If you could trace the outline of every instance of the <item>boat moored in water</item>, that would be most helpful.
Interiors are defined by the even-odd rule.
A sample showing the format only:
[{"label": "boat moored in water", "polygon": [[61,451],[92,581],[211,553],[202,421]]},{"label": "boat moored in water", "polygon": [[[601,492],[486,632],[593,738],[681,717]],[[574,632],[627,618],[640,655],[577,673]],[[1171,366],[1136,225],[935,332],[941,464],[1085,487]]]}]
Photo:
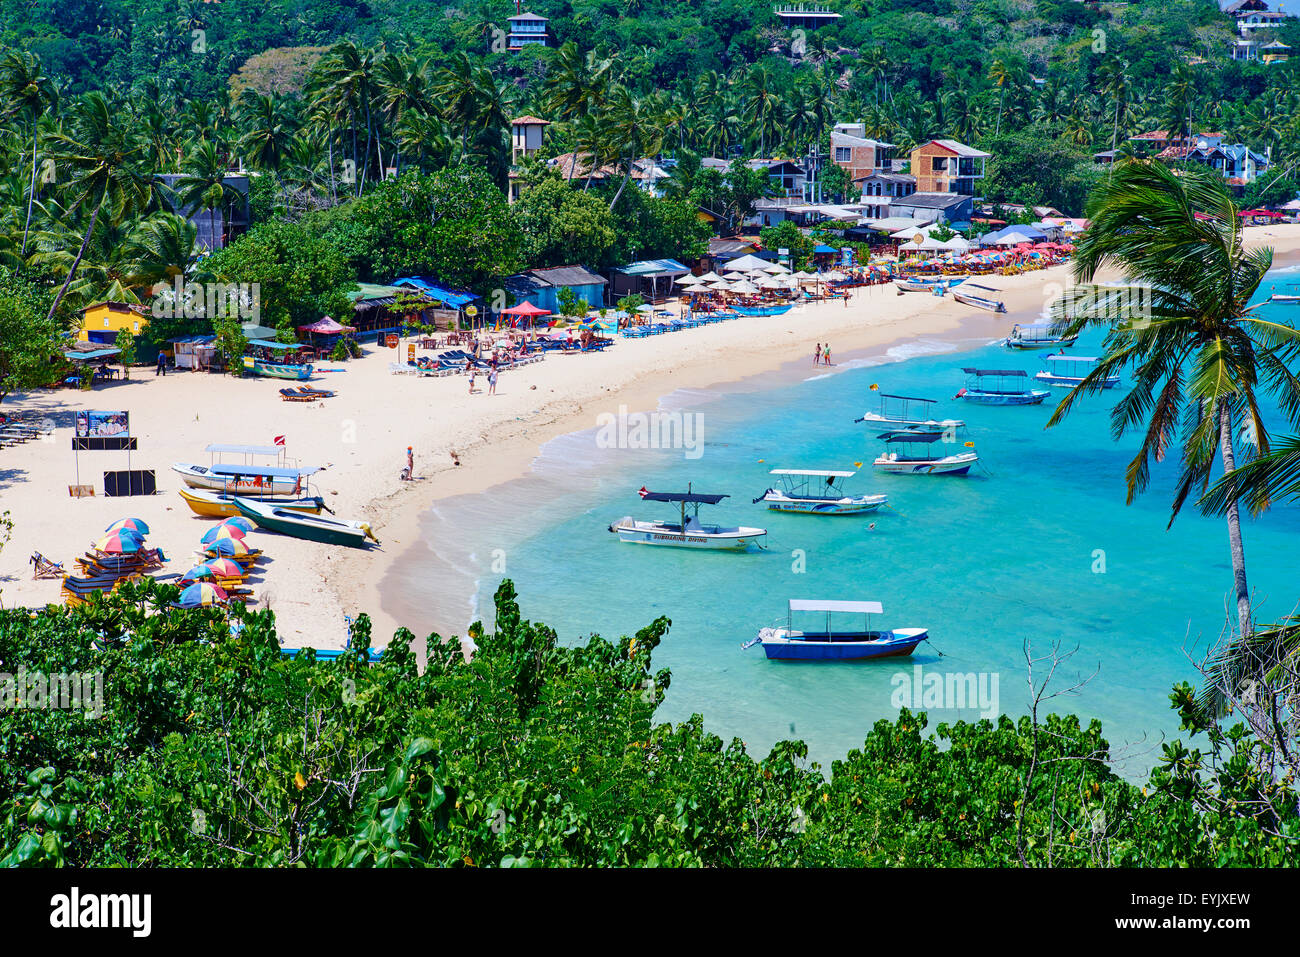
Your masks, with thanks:
[{"label": "boat moored in water", "polygon": [[[1099,360],[1097,357],[1085,357],[1060,354],[1044,356],[1045,370],[1036,374],[1034,379],[1058,388],[1073,388],[1079,385],[1094,371]],[[1116,374],[1106,377],[1101,388],[1108,389],[1117,387],[1120,383],[1120,377]]]},{"label": "boat moored in water", "polygon": [[[740,526],[730,527],[701,523],[698,517],[700,505],[716,505],[729,495],[695,493],[689,489],[683,493],[650,492],[644,486],[638,493],[643,500],[676,504],[680,507],[680,519],[677,523],[658,521],[643,521],[627,516],[610,525],[609,531],[618,535],[620,542],[664,546],[716,550],[746,551],[752,544],[762,547],[762,540],[767,534],[767,529]],[[687,514],[687,505],[693,506],[692,515]]]},{"label": "boat moored in water", "polygon": [[967,384],[953,397],[969,402],[986,405],[1022,405],[1041,404],[1049,394],[1051,390],[1036,390],[1027,388],[1028,374],[1023,370],[992,370],[967,367],[962,370],[968,377]]},{"label": "boat moored in water", "polygon": [[[915,627],[878,630],[871,629],[871,616],[884,613],[879,601],[792,600],[788,602],[786,625],[761,629],[756,637],[741,647],[761,645],[768,659],[817,661],[836,660],[863,660],[911,655],[920,642],[928,639],[928,629]],[[863,629],[835,630],[831,627],[831,616],[838,613],[864,615]],[[796,612],[825,614],[825,627],[818,630],[795,629],[794,616]]]},{"label": "boat moored in water", "polygon": [[[769,474],[780,477],[783,488],[770,488],[760,497],[754,500],[755,504],[764,502],[769,510],[796,513],[827,515],[848,515],[874,512],[888,502],[884,494],[851,496],[844,493],[842,486],[844,480],[855,475],[854,471],[809,470],[791,469],[772,469]],[[814,490],[813,481],[817,479],[821,480]]]},{"label": "boat moored in water", "polygon": [[1005,347],[1021,349],[1032,349],[1061,347],[1073,344],[1077,339],[1077,335],[1060,335],[1053,332],[1053,323],[1035,323],[1031,324],[1015,324],[1007,339],[1003,340]]},{"label": "boat moored in water", "polygon": [[967,475],[978,459],[973,442],[966,441],[963,447],[968,450],[945,455],[943,446],[957,443],[956,432],[932,432],[901,429],[883,433],[879,436],[886,444],[886,449],[873,463],[873,469],[890,474],[931,475]]},{"label": "boat moored in water", "polygon": [[854,423],[867,423],[895,428],[904,428],[919,431],[941,432],[964,427],[964,421],[953,419],[937,420],[929,413],[938,400],[879,393],[878,411],[865,413]]}]

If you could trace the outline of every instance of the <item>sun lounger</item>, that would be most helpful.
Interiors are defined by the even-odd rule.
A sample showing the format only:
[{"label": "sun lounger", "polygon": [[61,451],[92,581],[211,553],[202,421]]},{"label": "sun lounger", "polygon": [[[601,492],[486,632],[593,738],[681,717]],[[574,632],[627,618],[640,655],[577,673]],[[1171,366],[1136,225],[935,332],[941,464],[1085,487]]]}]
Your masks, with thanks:
[{"label": "sun lounger", "polygon": [[290,389],[280,389],[279,393],[284,401],[308,402],[316,401],[316,397],[311,395],[305,395]]},{"label": "sun lounger", "polygon": [[31,557],[28,562],[34,566],[33,579],[62,578],[66,573],[61,562],[53,562],[47,559],[37,551]]}]

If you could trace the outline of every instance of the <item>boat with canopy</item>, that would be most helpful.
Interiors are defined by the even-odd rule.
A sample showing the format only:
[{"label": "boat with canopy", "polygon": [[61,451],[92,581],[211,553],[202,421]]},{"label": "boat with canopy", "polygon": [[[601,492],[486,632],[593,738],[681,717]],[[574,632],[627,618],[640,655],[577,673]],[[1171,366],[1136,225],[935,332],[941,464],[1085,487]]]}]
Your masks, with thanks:
[{"label": "boat with canopy", "polygon": [[887,496],[882,494],[855,496],[846,495],[842,487],[844,480],[855,475],[855,471],[784,469],[772,469],[769,474],[780,477],[782,488],[770,488],[753,503],[765,502],[769,510],[787,512],[826,515],[847,515],[874,512],[887,503]]},{"label": "boat with canopy", "polygon": [[979,456],[973,451],[974,443],[966,440],[963,447],[968,451],[945,454],[945,447],[956,443],[956,431],[935,432],[901,429],[883,433],[878,437],[885,442],[885,450],[872,464],[876,470],[890,474],[967,475]]},{"label": "boat with canopy", "polygon": [[[1060,388],[1074,388],[1083,382],[1086,377],[1094,371],[1099,360],[1097,357],[1071,356],[1061,354],[1044,356],[1045,369],[1034,376],[1035,380]],[[1104,389],[1116,388],[1120,383],[1120,377],[1116,374],[1106,377],[1102,385]]]},{"label": "boat with canopy", "polygon": [[306,468],[274,467],[223,463],[207,466],[185,463],[175,463],[171,467],[190,488],[205,489],[221,492],[253,492],[262,496],[287,496],[297,498],[305,497],[309,477],[320,469],[314,467]]},{"label": "boat with canopy", "polygon": [[[860,660],[911,655],[920,642],[928,639],[928,629],[914,627],[877,630],[872,628],[871,616],[883,614],[883,606],[877,601],[810,600],[788,600],[787,616],[784,625],[761,629],[755,638],[744,644],[742,648],[761,645],[768,659],[816,661],[837,660]],[[825,614],[824,627],[810,630],[794,628],[795,613]],[[832,618],[834,614],[863,615],[863,626],[859,629],[837,630],[832,627]]]},{"label": "boat with canopy", "polygon": [[855,423],[868,423],[924,431],[942,432],[946,429],[963,428],[964,422],[956,419],[936,420],[930,412],[937,401],[932,399],[879,393],[878,411],[864,413]]},{"label": "boat with canopy", "polygon": [[966,367],[962,370],[967,376],[967,384],[953,397],[977,404],[1003,406],[1041,404],[1051,391],[1042,389],[1037,390],[1028,388],[1028,374],[1023,370],[1001,370]]},{"label": "boat with canopy", "polygon": [[[732,527],[701,523],[698,516],[700,505],[716,505],[729,496],[724,494],[693,493],[688,485],[687,492],[651,492],[644,487],[638,491],[642,500],[674,504],[679,507],[680,519],[676,522],[634,520],[631,516],[626,516],[609,525],[609,531],[618,535],[620,542],[716,550],[747,550],[752,544],[762,548],[762,540],[767,534],[767,529],[740,526]],[[686,513],[691,506],[691,515]]]},{"label": "boat with canopy", "polygon": [[1053,332],[1054,323],[1033,323],[1031,324],[1015,324],[1007,339],[1003,340],[1003,344],[1009,348],[1028,349],[1049,348],[1072,345],[1077,339],[1077,335],[1061,335]]}]

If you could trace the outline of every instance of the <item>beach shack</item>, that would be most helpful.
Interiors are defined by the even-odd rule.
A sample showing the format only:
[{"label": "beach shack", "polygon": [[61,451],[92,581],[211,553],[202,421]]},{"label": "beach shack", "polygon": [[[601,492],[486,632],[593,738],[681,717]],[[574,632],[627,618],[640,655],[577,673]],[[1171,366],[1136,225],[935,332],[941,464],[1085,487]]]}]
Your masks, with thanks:
[{"label": "beach shack", "polygon": [[82,323],[77,337],[82,342],[109,343],[114,341],[121,330],[125,329],[138,336],[147,326],[148,321],[146,308],[135,304],[107,301],[103,301],[87,306],[83,311]]},{"label": "beach shack", "polygon": [[609,281],[579,265],[559,267],[534,269],[506,278],[504,285],[519,303],[528,302],[553,314],[560,314],[562,310],[560,296],[563,289],[570,289],[576,301],[586,301],[588,310],[605,308],[605,288]]},{"label": "beach shack", "polygon": [[168,340],[168,344],[173,347],[174,368],[192,370],[207,369],[212,365],[215,354],[216,337],[212,335],[196,335]]},{"label": "beach shack", "polygon": [[[394,285],[400,290],[413,291],[423,294],[436,309],[440,309],[451,318],[457,326],[465,325],[472,315],[475,322],[481,322],[483,317],[481,297],[471,291],[450,287],[431,277],[406,277],[395,280]],[[473,314],[466,312],[471,306],[474,310]],[[428,310],[423,311],[428,315]]]},{"label": "beach shack", "polygon": [[649,302],[657,301],[676,292],[672,281],[691,272],[689,268],[674,259],[661,259],[657,260],[635,262],[612,270],[610,292],[615,301],[627,295],[640,295]]}]

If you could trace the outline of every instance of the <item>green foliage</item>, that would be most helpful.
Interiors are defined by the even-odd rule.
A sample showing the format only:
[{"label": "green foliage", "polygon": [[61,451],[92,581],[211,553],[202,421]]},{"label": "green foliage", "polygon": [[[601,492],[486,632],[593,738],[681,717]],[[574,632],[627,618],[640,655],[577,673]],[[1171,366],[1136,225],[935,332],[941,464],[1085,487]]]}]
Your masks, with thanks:
[{"label": "green foliage", "polygon": [[775,253],[781,249],[788,249],[790,258],[791,266],[794,270],[804,269],[811,260],[815,243],[792,222],[787,220],[771,227],[765,227],[760,230],[760,239],[765,250]]},{"label": "green foliage", "polygon": [[596,194],[575,189],[556,175],[547,177],[525,189],[511,210],[516,226],[522,237],[521,259],[533,268],[578,264],[599,268],[615,264],[611,257],[616,240],[615,218],[604,201]]},{"label": "green foliage", "polygon": [[228,369],[232,374],[239,375],[243,373],[242,357],[249,347],[249,341],[244,334],[239,319],[220,319],[213,322],[216,334],[215,351],[224,357]]},{"label": "green foliage", "polygon": [[55,322],[46,318],[49,305],[49,297],[26,282],[0,271],[0,402],[10,393],[48,384],[55,377],[50,358],[61,354],[60,329]]},{"label": "green foliage", "polygon": [[125,327],[119,330],[115,338],[115,347],[120,349],[119,360],[122,364],[124,378],[129,378],[130,367],[137,361],[136,335],[129,329]]},{"label": "green foliage", "polygon": [[1088,194],[1097,183],[1101,174],[1084,151],[1061,141],[1045,141],[1041,135],[1030,132],[1007,133],[981,141],[981,149],[994,154],[987,164],[987,174],[982,187],[989,200],[1031,206],[1052,206],[1067,215],[1077,216],[1082,214]]},{"label": "green foliage", "polygon": [[1294,793],[1276,792],[1276,821],[1199,810],[1206,798],[1246,784],[1231,762],[1207,782],[1178,744],[1144,791],[1110,773],[1100,726],[1054,715],[1036,729],[1027,718],[942,725],[927,738],[925,716],[901,711],[897,722],[879,721],[858,749],[823,774],[800,742],[781,742],[762,760],[706,731],[700,715],[678,725],[656,724],[653,716],[672,678],[651,662],[671,623],[662,617],[631,637],[562,647],[551,628],[524,620],[509,581],[497,591],[492,631],[475,626],[477,649],[468,661],[459,641],[429,638],[427,667],[417,670],[409,631],[398,631],[378,664],[366,664],[371,625],[363,615],[353,627],[353,651],[332,662],[282,658],[272,613],[237,610],[237,635],[218,610],[166,611],[176,587],[134,582],[77,610],[52,607],[35,616],[0,611],[0,660],[36,673],[103,673],[104,715],[95,719],[73,710],[11,709],[0,727],[0,862],[28,866],[218,866],[1007,866],[1024,860],[1033,866],[1254,866],[1291,863],[1277,828],[1296,830]]},{"label": "green foliage", "polygon": [[257,284],[260,288],[261,325],[290,328],[312,322],[324,315],[350,315],[352,306],[345,293],[354,288],[353,275],[345,256],[333,243],[305,225],[274,221],[259,225],[203,262],[203,271],[223,282]]}]

